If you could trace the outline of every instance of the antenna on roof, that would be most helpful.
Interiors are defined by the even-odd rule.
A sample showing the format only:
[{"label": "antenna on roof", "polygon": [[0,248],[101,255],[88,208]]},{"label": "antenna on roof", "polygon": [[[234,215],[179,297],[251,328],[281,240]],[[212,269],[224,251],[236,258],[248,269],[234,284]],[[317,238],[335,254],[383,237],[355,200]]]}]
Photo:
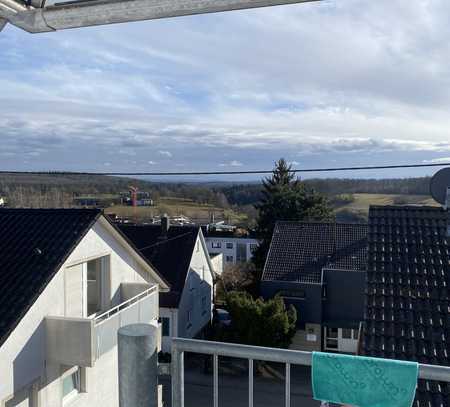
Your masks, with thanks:
[{"label": "antenna on roof", "polygon": [[433,176],[430,182],[430,191],[433,198],[439,203],[444,206],[446,210],[450,209],[450,167],[448,167],[440,170]]}]

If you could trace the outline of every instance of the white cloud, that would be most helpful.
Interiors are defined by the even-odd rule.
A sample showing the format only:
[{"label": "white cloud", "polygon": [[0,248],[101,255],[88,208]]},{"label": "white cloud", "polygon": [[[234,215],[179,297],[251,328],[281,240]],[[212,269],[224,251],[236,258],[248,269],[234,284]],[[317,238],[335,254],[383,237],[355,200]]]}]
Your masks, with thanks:
[{"label": "white cloud", "polygon": [[[269,163],[282,155],[304,162],[310,155],[316,164],[340,157],[359,159],[362,154],[397,154],[397,161],[409,156],[419,161],[432,159],[438,152],[446,156],[450,150],[450,74],[449,16],[450,4],[447,0],[406,2],[402,0],[347,0],[343,2],[322,2],[229,13],[60,32],[55,36],[31,36],[9,27],[0,34],[0,106],[0,133],[2,137],[2,156],[14,158],[23,155],[35,156],[36,164],[65,165],[67,160],[61,159],[65,151],[96,163],[106,162],[131,164],[127,159],[136,156],[136,165],[148,163],[145,157],[158,152],[159,156],[170,158],[174,155],[187,168],[198,165],[226,149],[232,149],[236,163],[248,162],[246,156],[264,155]],[[151,46],[145,38],[152,38]]]},{"label": "white cloud", "polygon": [[150,165],[155,165],[158,164],[154,161],[148,161],[147,163]]},{"label": "white cloud", "polygon": [[161,150],[157,152],[162,156],[168,157],[169,158],[173,157],[173,154],[169,151]]},{"label": "white cloud", "polygon": [[222,163],[218,165],[221,167],[240,167],[244,164],[236,160],[233,160],[227,163]]},{"label": "white cloud", "polygon": [[424,163],[433,163],[437,164],[442,163],[450,163],[450,157],[442,157],[438,158],[434,158],[429,160],[423,160]]}]

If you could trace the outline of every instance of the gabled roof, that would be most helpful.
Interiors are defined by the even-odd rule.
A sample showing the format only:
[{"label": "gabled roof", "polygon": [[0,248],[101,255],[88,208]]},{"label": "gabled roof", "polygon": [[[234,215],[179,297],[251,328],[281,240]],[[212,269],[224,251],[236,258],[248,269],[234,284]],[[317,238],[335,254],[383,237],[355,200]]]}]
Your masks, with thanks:
[{"label": "gabled roof", "polygon": [[323,268],[362,271],[366,270],[367,246],[367,225],[361,224],[353,224],[306,222],[277,222],[274,231],[270,248],[262,277],[262,281],[281,281],[311,283],[321,283],[321,273]]},{"label": "gabled roof", "polygon": [[32,305],[39,296],[73,250],[101,215],[101,211],[96,209],[5,209],[1,208],[0,213],[0,288],[2,294],[0,298],[0,346],[4,342]]},{"label": "gabled roof", "polygon": [[160,225],[132,225],[120,224],[119,228],[142,254],[158,271],[170,285],[171,288],[169,293],[160,293],[160,306],[164,307],[177,308],[179,303],[189,269],[200,227],[196,226],[170,226],[167,235],[163,238]]},{"label": "gabled roof", "polygon": [[[449,243],[447,232],[448,214],[442,208],[410,206],[371,206],[369,213],[369,241],[366,310],[362,344],[362,352],[369,356],[417,361],[421,363],[449,366],[450,316],[449,286],[450,280],[450,266]],[[414,407],[450,406],[450,387],[447,383],[419,380]]]}]

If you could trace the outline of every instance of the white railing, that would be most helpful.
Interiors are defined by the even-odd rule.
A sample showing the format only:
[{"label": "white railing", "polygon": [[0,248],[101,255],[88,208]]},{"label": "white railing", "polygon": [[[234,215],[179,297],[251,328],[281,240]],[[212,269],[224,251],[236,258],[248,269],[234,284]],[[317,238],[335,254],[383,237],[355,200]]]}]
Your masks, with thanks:
[{"label": "white railing", "polygon": [[108,319],[112,316],[122,311],[127,308],[131,305],[141,300],[149,295],[154,293],[158,293],[158,287],[159,286],[155,285],[124,302],[99,315],[94,318],[94,324],[97,325]]},{"label": "white railing", "polygon": [[[172,407],[184,407],[184,352],[213,355],[213,403],[214,407],[218,407],[218,357],[222,356],[248,359],[249,363],[249,386],[248,403],[249,407],[253,407],[253,396],[254,392],[253,379],[253,361],[256,360],[281,363],[285,364],[286,373],[285,388],[285,407],[291,407],[291,381],[290,372],[291,364],[309,366],[311,366],[312,352],[297,351],[244,345],[178,338],[174,338],[172,342]],[[450,382],[450,367],[431,365],[419,364],[419,378],[446,382]]]},{"label": "white railing", "polygon": [[147,324],[158,318],[159,313],[158,298],[158,288],[156,285],[145,290],[139,294],[99,315],[93,320],[96,352],[96,359],[113,348],[117,345],[117,332],[121,327],[132,324]]}]

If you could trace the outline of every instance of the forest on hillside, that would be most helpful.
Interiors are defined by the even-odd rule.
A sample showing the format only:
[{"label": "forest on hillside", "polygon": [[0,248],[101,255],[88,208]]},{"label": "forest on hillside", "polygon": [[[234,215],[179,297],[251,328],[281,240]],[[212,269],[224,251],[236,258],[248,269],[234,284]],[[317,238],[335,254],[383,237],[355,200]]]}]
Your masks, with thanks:
[{"label": "forest on hillside", "polygon": [[[1,174],[0,179],[0,196],[7,199],[9,206],[22,207],[68,207],[73,206],[74,198],[80,196],[95,196],[101,194],[118,194],[129,190],[129,186],[136,186],[139,190],[150,192],[153,200],[157,201],[162,197],[171,197],[190,200],[200,204],[208,204],[223,208],[239,207],[251,214],[253,205],[258,202],[261,196],[261,183],[217,183],[153,182],[140,179],[136,179],[98,175],[54,174],[38,175],[10,174]],[[422,178],[390,179],[312,179],[304,181],[307,186],[326,195],[333,201],[345,194],[366,193],[376,194],[429,195],[429,177]]]}]

